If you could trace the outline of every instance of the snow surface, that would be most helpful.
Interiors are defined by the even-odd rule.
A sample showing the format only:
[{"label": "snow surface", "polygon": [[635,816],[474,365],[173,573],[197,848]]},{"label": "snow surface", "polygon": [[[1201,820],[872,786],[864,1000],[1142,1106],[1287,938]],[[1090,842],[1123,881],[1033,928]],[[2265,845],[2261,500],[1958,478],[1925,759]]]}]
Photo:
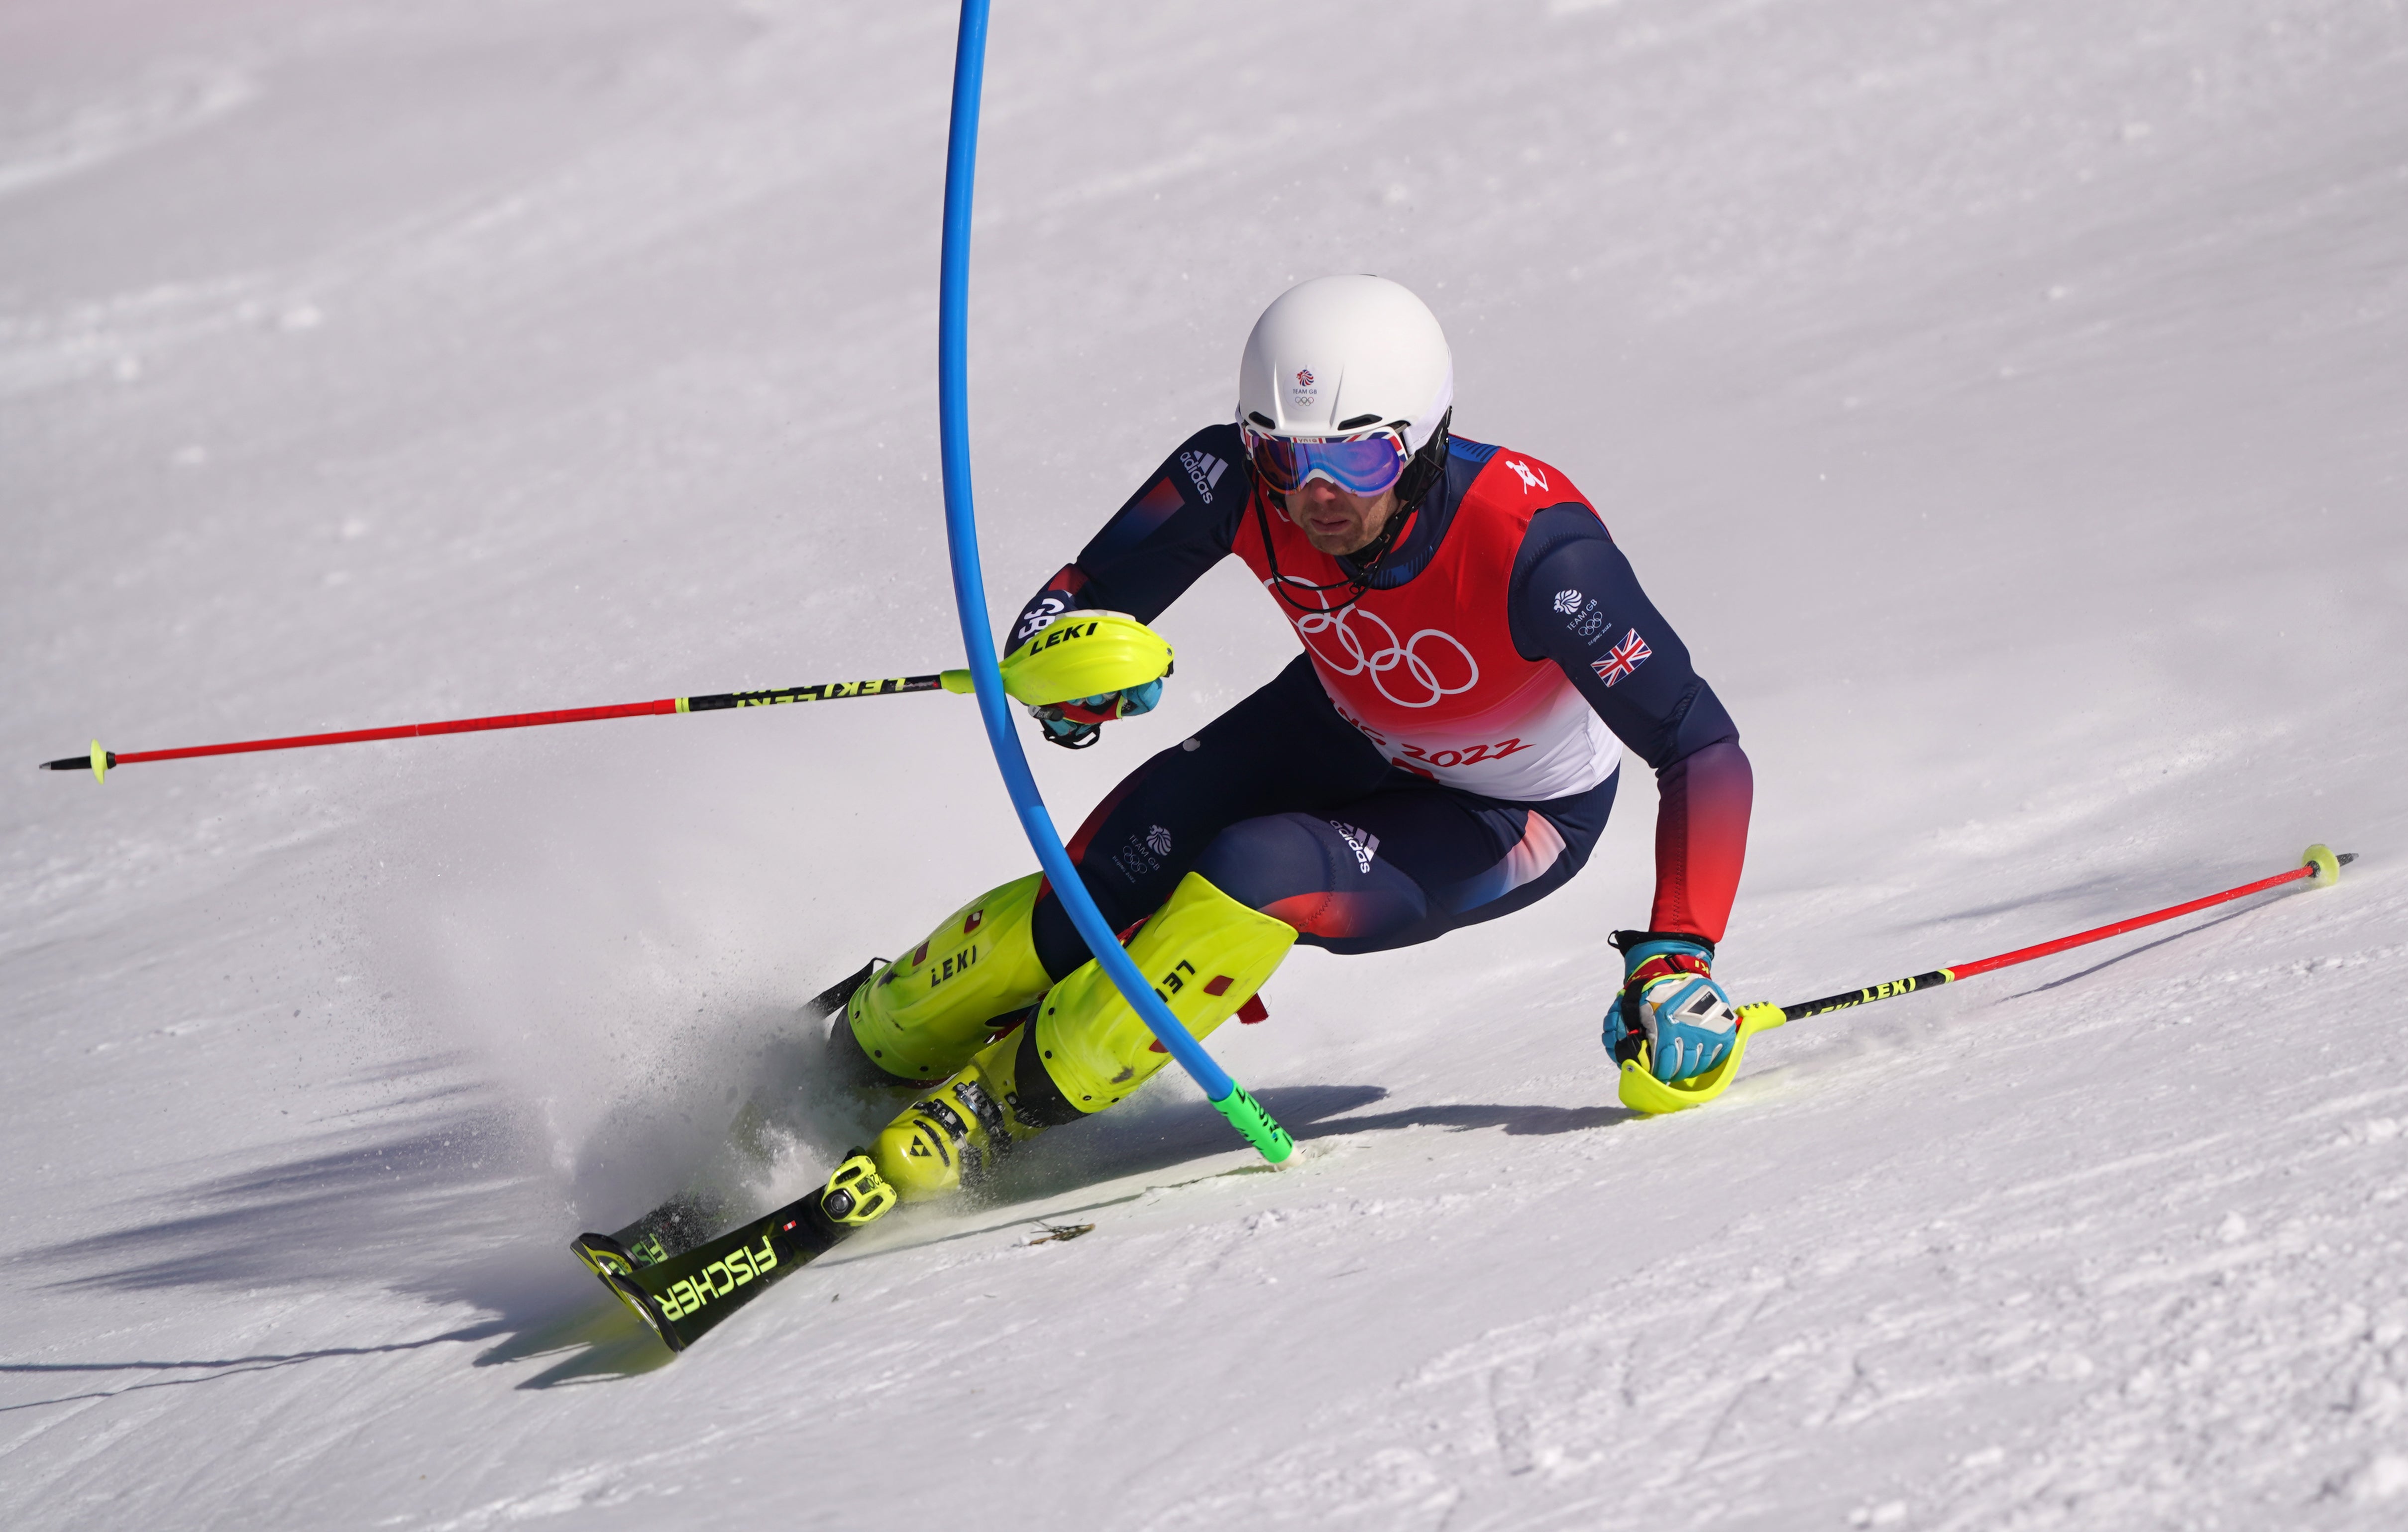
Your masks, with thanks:
[{"label": "snow surface", "polygon": [[[1305,1143],[1294,1169],[1262,1170],[1183,1081],[1040,1145],[994,1205],[900,1214],[668,1365],[563,1248],[699,1174],[748,1092],[773,1104],[764,1199],[809,1185],[859,1123],[815,1093],[796,1002],[1026,864],[966,702],[928,696],[123,769],[106,785],[22,769],[99,736],[119,750],[933,668],[955,660],[933,474],[933,279],[953,14],[947,7],[622,0],[16,0],[0,14],[0,508],[5,508],[0,1107],[8,1339],[0,1370],[0,1513],[11,1526],[986,1525],[1108,1527],[2367,1527],[2408,1525],[2408,912],[2399,762],[2408,748],[2408,13],[2394,0],[1526,0],[1474,6],[1005,0],[995,26],[973,299],[976,447],[996,610],[1013,608],[1182,434],[1222,414],[1247,322],[1292,278],[1370,268],[1423,291],[1455,340],[1465,434],[1543,454],[1588,490],[1743,726],[1761,797],[1724,970],[1743,996],[1793,999],[1982,955],[2280,870],[2312,839],[2364,853],[2339,890],[2293,894],[1771,1036],[1712,1110],[1651,1122],[1620,1111],[1595,1030],[1616,966],[1603,935],[1644,917],[1653,793],[1635,780],[1592,870],[1540,909],[1402,955],[1296,958],[1217,1052]],[[1256,685],[1294,642],[1239,571],[1222,569],[1163,621],[1181,663],[1161,714],[1038,767],[1066,824],[1130,766]],[[1028,1244],[1036,1219],[1096,1224],[1077,1242]]]}]

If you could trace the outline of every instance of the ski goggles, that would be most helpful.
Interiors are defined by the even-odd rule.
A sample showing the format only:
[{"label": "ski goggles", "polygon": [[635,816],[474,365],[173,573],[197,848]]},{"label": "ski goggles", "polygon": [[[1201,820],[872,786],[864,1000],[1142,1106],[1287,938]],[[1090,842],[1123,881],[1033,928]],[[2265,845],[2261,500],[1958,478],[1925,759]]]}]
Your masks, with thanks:
[{"label": "ski goggles", "polygon": [[1249,457],[1266,487],[1278,494],[1291,494],[1314,478],[1325,478],[1344,491],[1358,495],[1376,495],[1396,485],[1411,455],[1398,433],[1386,428],[1349,437],[1285,437],[1265,434],[1249,427],[1243,430],[1243,441]]}]

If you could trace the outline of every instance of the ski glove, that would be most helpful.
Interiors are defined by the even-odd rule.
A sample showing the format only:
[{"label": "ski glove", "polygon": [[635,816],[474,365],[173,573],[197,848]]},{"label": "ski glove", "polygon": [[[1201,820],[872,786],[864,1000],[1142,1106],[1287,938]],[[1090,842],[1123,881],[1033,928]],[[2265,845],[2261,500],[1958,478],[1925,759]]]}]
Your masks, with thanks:
[{"label": "ski glove", "polygon": [[1142,685],[1066,702],[1032,707],[1029,713],[1039,721],[1048,742],[1069,749],[1086,748],[1099,737],[1101,723],[1117,718],[1136,716],[1152,710],[1157,704],[1164,684],[1159,678]]},{"label": "ski glove", "polygon": [[1710,974],[1714,946],[1701,938],[1679,933],[1619,931],[1609,939],[1626,957],[1626,981],[1605,1016],[1603,1043],[1619,1063],[1638,1058],[1644,1047],[1654,1077],[1668,1082],[1690,1078],[1711,1069],[1727,1056],[1738,1036],[1738,1021],[1727,994]]}]

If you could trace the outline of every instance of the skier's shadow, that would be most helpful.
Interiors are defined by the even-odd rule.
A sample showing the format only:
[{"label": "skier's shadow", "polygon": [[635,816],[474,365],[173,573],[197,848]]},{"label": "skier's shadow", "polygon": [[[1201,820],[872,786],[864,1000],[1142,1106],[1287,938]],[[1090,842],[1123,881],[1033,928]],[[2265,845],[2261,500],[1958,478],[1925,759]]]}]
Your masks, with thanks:
[{"label": "skier's shadow", "polygon": [[[101,1399],[156,1389],[192,1386],[239,1374],[280,1370],[317,1362],[403,1353],[448,1344],[474,1343],[499,1334],[502,1326],[489,1324],[470,1325],[416,1339],[380,1344],[187,1360],[131,1359],[123,1361],[0,1364],[0,1376],[51,1382],[69,1388],[70,1392],[0,1404],[0,1414]],[[77,1392],[73,1385],[87,1380],[91,1385]]]},{"label": "skier's shadow", "polygon": [[[1028,1145],[1006,1164],[996,1191],[998,1202],[1022,1203],[1060,1196],[1099,1181],[1161,1173],[1227,1153],[1237,1145],[1228,1124],[1210,1103],[1191,1100],[1163,1104],[1117,1121],[1111,1116],[1055,1132]],[[1428,1127],[1458,1132],[1495,1128],[1512,1136],[1562,1134],[1615,1126],[1639,1115],[1616,1104],[1565,1107],[1540,1104],[1435,1103],[1370,1113],[1361,1111],[1389,1097],[1385,1087],[1364,1084],[1272,1086],[1254,1093],[1259,1104],[1300,1143]]]},{"label": "skier's shadow", "polygon": [[[445,1081],[450,1059],[423,1059],[389,1071],[401,1118],[381,1133],[330,1124],[302,1138],[290,1157],[188,1182],[140,1206],[115,1210],[93,1234],[19,1252],[27,1266],[50,1268],[49,1289],[98,1295],[204,1289],[261,1295],[365,1284],[480,1313],[477,1323],[351,1345],[187,1361],[87,1359],[42,1366],[41,1378],[66,1385],[64,1398],[45,1390],[25,1404],[49,1405],[139,1389],[186,1385],[265,1368],[337,1367],[367,1355],[467,1344],[480,1367],[554,1359],[519,1387],[548,1388],[649,1373],[673,1357],[567,1254],[559,1209],[547,1182],[527,1175],[523,1126],[485,1093]],[[1025,1224],[1039,1203],[1056,1203],[1090,1188],[1111,1202],[1110,1183],[1175,1172],[1241,1147],[1208,1102],[1166,1095],[1044,1136],[1008,1161],[992,1193],[949,1231],[911,1244],[986,1238]],[[1301,1142],[1424,1128],[1551,1135],[1615,1125],[1633,1115],[1615,1106],[1433,1104],[1369,1111],[1390,1095],[1373,1084],[1269,1086],[1256,1099]],[[1217,1174],[1268,1169],[1251,1159]],[[31,1382],[36,1368],[7,1369]]]},{"label": "skier's shadow", "polygon": [[364,1335],[359,1343],[257,1353],[235,1351],[194,1360],[92,1357],[0,1367],[0,1382],[36,1385],[29,1396],[9,1389],[0,1410],[50,1406],[165,1387],[180,1388],[260,1370],[340,1367],[389,1353],[470,1347],[480,1366],[574,1351],[569,1368],[578,1376],[647,1372],[671,1357],[568,1253],[556,1192],[527,1168],[538,1151],[522,1120],[485,1091],[457,1082],[455,1059],[437,1055],[393,1067],[363,1080],[391,1087],[386,1125],[364,1129],[339,1120],[298,1131],[285,1157],[198,1177],[124,1205],[93,1210],[93,1232],[19,1250],[13,1258],[46,1290],[71,1295],[212,1293],[194,1306],[224,1312],[230,1324],[281,1307],[289,1295],[371,1287],[426,1301],[437,1314],[478,1310],[475,1323],[428,1325],[398,1319],[402,1336]]},{"label": "skier's shadow", "polygon": [[[1510,1136],[1548,1136],[1603,1128],[1636,1120],[1639,1114],[1616,1104],[1570,1107],[1537,1104],[1431,1104],[1365,1116],[1351,1116],[1303,1110],[1291,1112],[1284,1091],[1273,1090],[1262,1093],[1279,1103],[1276,1116],[1298,1141],[1419,1127],[1441,1127],[1455,1132],[1496,1127]],[[1384,1099],[1388,1092],[1377,1087],[1344,1088],[1369,1094],[1357,1106]],[[1315,1088],[1291,1088],[1306,1093]]]}]

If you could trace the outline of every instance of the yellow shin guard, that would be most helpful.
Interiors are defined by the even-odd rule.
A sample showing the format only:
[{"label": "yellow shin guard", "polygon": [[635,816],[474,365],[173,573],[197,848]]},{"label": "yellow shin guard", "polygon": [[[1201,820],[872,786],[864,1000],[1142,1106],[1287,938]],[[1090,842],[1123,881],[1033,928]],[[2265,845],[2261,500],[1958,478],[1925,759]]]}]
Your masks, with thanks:
[{"label": "yellow shin guard", "polygon": [[[1127,948],[1131,959],[1190,1034],[1201,1039],[1238,1010],[1268,980],[1298,937],[1296,929],[1229,897],[1203,877],[1191,871]],[[1100,1111],[1128,1095],[1162,1067],[1169,1056],[1099,966],[1090,961],[1053,988],[1033,1022],[1036,1050],[1054,1086],[1081,1112]]]},{"label": "yellow shin guard", "polygon": [[[1132,1094],[1166,1064],[1169,1056],[1097,965],[1090,961],[1053,988],[1030,1024],[988,1045],[939,1089],[913,1105],[880,1134],[873,1152],[880,1173],[906,1201],[925,1199],[960,1186],[966,1171],[974,1179],[995,1154],[1051,1125],[1104,1110]],[[1241,1008],[1269,977],[1297,938],[1295,928],[1231,899],[1202,877],[1190,872],[1128,946],[1129,955],[1189,1033],[1202,1038]]]},{"label": "yellow shin guard", "polygon": [[1041,877],[1034,874],[992,891],[953,913],[907,956],[883,968],[850,997],[844,1018],[866,1057],[900,1081],[938,1081],[961,1068],[993,1038],[991,1025],[1029,1007],[1044,995],[1051,981],[1034,952],[1031,919]]}]

